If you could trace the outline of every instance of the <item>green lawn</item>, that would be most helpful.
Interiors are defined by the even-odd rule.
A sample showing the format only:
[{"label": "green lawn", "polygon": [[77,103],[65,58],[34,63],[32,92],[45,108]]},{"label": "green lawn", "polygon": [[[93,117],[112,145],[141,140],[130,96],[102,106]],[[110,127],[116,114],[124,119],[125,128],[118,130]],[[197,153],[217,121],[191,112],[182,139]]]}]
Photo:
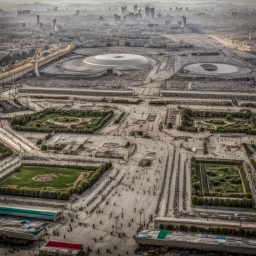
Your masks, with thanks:
[{"label": "green lawn", "polygon": [[[3,183],[1,185],[12,185],[16,186],[20,188],[22,187],[33,188],[38,188],[42,189],[52,187],[50,188],[62,189],[66,189],[72,187],[82,172],[87,172],[85,171],[80,171],[76,169],[63,168],[57,167],[52,167],[32,166],[23,166],[20,168],[20,172],[18,172]],[[54,174],[58,177],[54,180],[45,182],[39,181],[34,181],[33,178],[38,175],[42,175],[44,174]],[[86,171],[89,173],[92,173],[90,171]]]}]

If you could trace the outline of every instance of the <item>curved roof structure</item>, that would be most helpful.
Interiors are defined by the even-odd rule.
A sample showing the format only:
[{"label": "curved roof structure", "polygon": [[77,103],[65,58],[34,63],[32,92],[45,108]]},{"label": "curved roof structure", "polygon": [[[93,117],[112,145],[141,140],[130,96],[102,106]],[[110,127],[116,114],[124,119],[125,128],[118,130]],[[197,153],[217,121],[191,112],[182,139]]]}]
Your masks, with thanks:
[{"label": "curved roof structure", "polygon": [[142,66],[147,65],[149,64],[149,60],[145,57],[140,55],[128,54],[105,54],[103,55],[90,56],[90,57],[84,59],[85,64],[100,66],[107,66],[111,67],[126,66]]},{"label": "curved roof structure", "polygon": [[184,70],[188,71],[188,72],[196,74],[211,75],[216,75],[231,74],[235,73],[239,70],[238,67],[234,66],[235,65],[216,63],[198,63],[194,64],[191,64],[184,67]]},{"label": "curved roof structure", "polygon": [[141,55],[129,54],[105,54],[101,55],[90,56],[85,58],[77,58],[66,61],[62,63],[62,68],[66,70],[77,72],[83,72],[92,73],[103,72],[109,69],[122,70],[134,70],[149,69],[154,66],[156,62],[155,60]]}]

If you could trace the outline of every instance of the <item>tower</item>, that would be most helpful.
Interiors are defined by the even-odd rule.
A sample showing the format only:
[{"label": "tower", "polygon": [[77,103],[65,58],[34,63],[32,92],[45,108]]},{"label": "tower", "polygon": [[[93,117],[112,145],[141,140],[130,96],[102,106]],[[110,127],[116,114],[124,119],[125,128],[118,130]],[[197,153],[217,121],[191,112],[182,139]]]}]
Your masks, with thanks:
[{"label": "tower", "polygon": [[127,11],[127,6],[123,6],[125,7],[121,7],[121,11],[122,15],[125,15]]},{"label": "tower", "polygon": [[151,7],[147,6],[145,8],[145,16],[146,18],[150,18],[150,8]]},{"label": "tower", "polygon": [[134,21],[135,15],[134,17],[134,13],[129,13],[129,21]]},{"label": "tower", "polygon": [[57,20],[55,18],[53,21],[53,25],[54,29],[57,23]]},{"label": "tower", "polygon": [[134,13],[136,14],[138,11],[138,6],[136,5],[134,5]]},{"label": "tower", "polygon": [[36,24],[39,28],[40,26],[40,15],[37,15],[37,22]]},{"label": "tower", "polygon": [[187,24],[185,23],[187,23],[186,18],[184,15],[182,18],[182,26],[181,24],[182,28],[186,28]]},{"label": "tower", "polygon": [[151,19],[153,19],[155,18],[155,8],[152,8],[150,9]]},{"label": "tower", "polygon": [[36,50],[34,58],[35,58],[34,65],[34,73],[38,78],[40,76],[38,68],[38,51]]}]

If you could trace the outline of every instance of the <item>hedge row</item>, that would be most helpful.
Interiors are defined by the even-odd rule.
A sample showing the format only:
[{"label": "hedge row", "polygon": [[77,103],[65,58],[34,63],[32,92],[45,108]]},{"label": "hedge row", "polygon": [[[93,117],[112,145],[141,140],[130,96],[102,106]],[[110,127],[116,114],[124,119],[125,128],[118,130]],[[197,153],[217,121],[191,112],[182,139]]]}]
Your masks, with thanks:
[{"label": "hedge row", "polygon": [[26,239],[22,240],[24,239],[14,238],[10,237],[1,235],[0,238],[0,243],[4,245],[8,245],[8,247],[11,246],[30,246],[33,242],[34,241],[28,240],[24,240]]},{"label": "hedge row", "polygon": [[244,147],[246,154],[249,159],[253,157],[253,153],[249,147],[246,143],[242,143],[243,148]]},{"label": "hedge row", "polygon": [[149,105],[178,105],[182,104],[187,105],[198,105],[215,106],[232,106],[232,102],[230,101],[199,101],[193,100],[195,101],[187,100],[169,100],[165,101],[151,101],[150,100]]},{"label": "hedge row", "polygon": [[192,204],[195,205],[204,205],[209,206],[207,205],[216,206],[234,207],[243,208],[253,208],[254,206],[254,199],[242,198],[244,199],[234,199],[228,198],[228,199],[216,197],[206,197],[192,196]]},{"label": "hedge row", "polygon": [[60,99],[67,100],[70,98],[67,96],[54,96],[40,95],[31,95],[30,98],[41,99]]},{"label": "hedge row", "polygon": [[135,100],[130,101],[132,100],[124,99],[109,99],[111,100],[105,99],[103,97],[102,101],[105,102],[113,103],[118,104],[135,104],[137,105],[141,103],[143,101],[139,99],[134,101]]},{"label": "hedge row", "polygon": [[115,121],[114,123],[117,124],[119,124],[122,119],[123,118],[125,113],[123,111]]},{"label": "hedge row", "polygon": [[256,104],[254,103],[241,103],[240,106],[242,107],[255,108],[256,108]]}]

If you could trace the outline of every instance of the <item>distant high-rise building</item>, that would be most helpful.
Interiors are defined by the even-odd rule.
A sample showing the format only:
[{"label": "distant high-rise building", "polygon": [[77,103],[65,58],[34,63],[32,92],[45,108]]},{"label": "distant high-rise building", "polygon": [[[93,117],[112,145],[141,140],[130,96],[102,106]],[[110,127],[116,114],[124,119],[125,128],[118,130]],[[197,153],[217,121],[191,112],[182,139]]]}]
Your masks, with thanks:
[{"label": "distant high-rise building", "polygon": [[182,25],[181,23],[182,28],[186,28],[187,24],[187,20],[185,16],[183,16],[182,19]]},{"label": "distant high-rise building", "polygon": [[151,8],[150,10],[151,18],[154,19],[155,17],[155,8]]},{"label": "distant high-rise building", "polygon": [[76,15],[79,16],[80,14],[80,10],[77,10]]},{"label": "distant high-rise building", "polygon": [[61,30],[61,25],[56,25],[55,28],[55,32],[60,32]]},{"label": "distant high-rise building", "polygon": [[146,18],[150,18],[150,8],[151,7],[147,6],[145,8],[145,16]]},{"label": "distant high-rise building", "polygon": [[135,20],[143,19],[142,18],[142,14],[140,13],[136,13],[135,16]]},{"label": "distant high-rise building", "polygon": [[129,17],[128,15],[124,15],[123,18],[123,22],[126,23]]},{"label": "distant high-rise building", "polygon": [[138,11],[138,6],[136,5],[134,5],[134,13],[136,14]]},{"label": "distant high-rise building", "polygon": [[127,6],[123,6],[125,7],[121,7],[121,11],[122,15],[125,15],[127,12]]},{"label": "distant high-rise building", "polygon": [[37,15],[37,22],[36,24],[39,28],[40,26],[40,15]]},{"label": "distant high-rise building", "polygon": [[121,21],[121,16],[117,14],[114,14],[114,18],[113,19],[114,23],[120,23]]},{"label": "distant high-rise building", "polygon": [[54,29],[57,23],[57,20],[55,18],[53,21],[53,25]]},{"label": "distant high-rise building", "polygon": [[134,17],[134,13],[129,13],[129,19],[130,21],[134,21],[135,15]]},{"label": "distant high-rise building", "polygon": [[21,23],[21,27],[24,28],[26,28],[26,23]]}]

